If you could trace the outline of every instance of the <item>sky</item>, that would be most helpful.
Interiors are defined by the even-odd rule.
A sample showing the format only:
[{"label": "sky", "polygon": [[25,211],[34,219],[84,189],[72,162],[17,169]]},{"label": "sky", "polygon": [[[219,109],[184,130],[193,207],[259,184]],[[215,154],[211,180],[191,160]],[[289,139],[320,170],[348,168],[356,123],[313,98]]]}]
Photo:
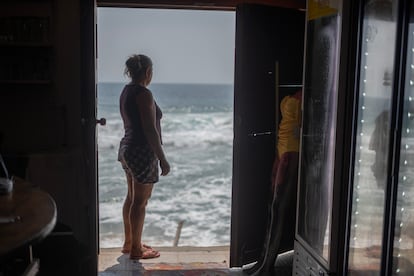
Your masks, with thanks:
[{"label": "sky", "polygon": [[235,13],[230,11],[215,11],[160,9],[112,8],[98,8],[97,24],[98,58],[98,82],[124,82],[128,80],[123,74],[125,61],[131,55],[136,53],[148,55],[152,59],[154,67],[153,83],[233,83],[234,77],[234,51],[235,29]]}]

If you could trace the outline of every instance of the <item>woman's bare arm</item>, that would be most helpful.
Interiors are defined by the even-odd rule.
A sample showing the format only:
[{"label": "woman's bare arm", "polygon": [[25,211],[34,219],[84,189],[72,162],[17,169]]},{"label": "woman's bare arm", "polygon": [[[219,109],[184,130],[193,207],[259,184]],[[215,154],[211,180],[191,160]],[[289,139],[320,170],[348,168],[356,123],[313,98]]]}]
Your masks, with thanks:
[{"label": "woman's bare arm", "polygon": [[152,94],[149,92],[145,92],[139,94],[137,98],[137,103],[139,107],[142,126],[143,126],[143,130],[148,141],[148,142],[160,161],[160,166],[162,171],[160,175],[167,175],[170,170],[170,166],[165,156],[161,143],[160,136],[157,130],[156,125],[156,112],[154,100]]}]

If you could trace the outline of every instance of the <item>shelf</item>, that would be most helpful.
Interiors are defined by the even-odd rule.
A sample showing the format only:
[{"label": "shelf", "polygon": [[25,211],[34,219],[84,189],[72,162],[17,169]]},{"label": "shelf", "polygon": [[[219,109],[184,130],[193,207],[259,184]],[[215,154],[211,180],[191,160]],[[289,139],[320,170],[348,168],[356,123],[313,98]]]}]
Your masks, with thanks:
[{"label": "shelf", "polygon": [[51,80],[0,80],[0,84],[21,84],[26,85],[30,84],[37,85],[44,85],[51,84]]},{"label": "shelf", "polygon": [[0,44],[9,44],[13,45],[15,44],[19,45],[28,43],[29,44],[45,44],[50,43],[51,39],[51,26],[50,17],[28,16],[14,16],[4,17],[0,16]]},{"label": "shelf", "polygon": [[54,54],[53,26],[54,0],[5,0],[0,5],[0,89],[8,93],[19,93],[23,91],[51,91],[53,88],[52,84],[53,80],[54,64],[55,59]]},{"label": "shelf", "polygon": [[0,42],[0,47],[4,48],[11,47],[17,47],[22,48],[26,47],[31,48],[51,48],[53,47],[52,43],[34,42],[18,42],[8,43]]},{"label": "shelf", "polygon": [[4,1],[1,5],[0,13],[0,17],[21,16],[50,16],[52,13],[52,5],[50,1],[29,1],[31,2],[25,1]]}]

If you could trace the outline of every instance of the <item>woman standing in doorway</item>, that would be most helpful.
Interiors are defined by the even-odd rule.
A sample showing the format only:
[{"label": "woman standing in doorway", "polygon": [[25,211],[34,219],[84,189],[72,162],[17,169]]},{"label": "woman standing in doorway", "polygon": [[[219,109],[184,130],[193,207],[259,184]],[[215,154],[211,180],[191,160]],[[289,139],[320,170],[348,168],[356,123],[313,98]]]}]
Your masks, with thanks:
[{"label": "woman standing in doorway", "polygon": [[159,178],[158,164],[160,165],[162,177],[170,172],[170,166],[164,154],[162,147],[160,120],[162,116],[162,112],[156,103],[151,92],[147,87],[150,83],[152,79],[152,62],[150,58],[144,55],[133,55],[126,60],[125,67],[125,74],[130,78],[131,82],[124,87],[120,97],[120,111],[123,122],[125,133],[120,143],[118,159],[121,163],[126,175],[128,187],[127,195],[123,207],[123,216],[125,237],[125,241],[122,250],[123,253],[130,253],[130,259],[142,259],[155,258],[160,256],[159,252],[141,242],[145,213],[147,202],[151,195],[154,183],[158,182]]}]

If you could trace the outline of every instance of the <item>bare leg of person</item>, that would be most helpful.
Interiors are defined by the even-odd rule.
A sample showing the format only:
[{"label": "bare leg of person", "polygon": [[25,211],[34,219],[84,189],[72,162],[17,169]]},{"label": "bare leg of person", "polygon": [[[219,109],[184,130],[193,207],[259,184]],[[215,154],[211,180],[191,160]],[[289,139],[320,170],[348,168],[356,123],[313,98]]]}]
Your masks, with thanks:
[{"label": "bare leg of person", "polygon": [[132,192],[133,194],[132,185],[132,178],[130,174],[126,172],[127,184],[128,184],[127,195],[124,202],[122,211],[123,217],[124,229],[125,239],[124,244],[122,249],[122,253],[128,253],[130,252],[131,242],[131,236],[130,232],[131,228],[130,223],[130,213],[132,202]]},{"label": "bare leg of person", "polygon": [[132,184],[132,202],[130,210],[129,219],[130,224],[131,244],[130,259],[150,258],[154,258],[159,256],[158,252],[150,249],[148,250],[143,249],[141,242],[143,228],[145,216],[146,207],[148,200],[151,196],[153,184],[148,184],[136,183],[133,179]]}]

